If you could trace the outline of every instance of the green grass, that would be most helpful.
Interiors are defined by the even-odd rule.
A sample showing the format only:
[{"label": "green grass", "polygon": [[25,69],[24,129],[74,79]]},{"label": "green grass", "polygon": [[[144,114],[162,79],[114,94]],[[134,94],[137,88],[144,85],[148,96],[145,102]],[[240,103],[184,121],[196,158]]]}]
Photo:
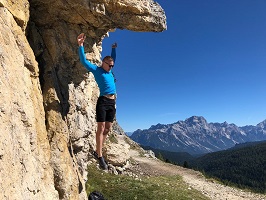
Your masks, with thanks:
[{"label": "green grass", "polygon": [[138,179],[124,175],[115,175],[107,173],[97,169],[96,166],[90,165],[88,168],[88,180],[86,184],[86,190],[88,194],[95,190],[100,192],[109,200],[168,200],[207,200],[208,198],[197,191],[191,188],[185,183],[182,180],[179,176],[168,176],[146,177],[142,177]]}]

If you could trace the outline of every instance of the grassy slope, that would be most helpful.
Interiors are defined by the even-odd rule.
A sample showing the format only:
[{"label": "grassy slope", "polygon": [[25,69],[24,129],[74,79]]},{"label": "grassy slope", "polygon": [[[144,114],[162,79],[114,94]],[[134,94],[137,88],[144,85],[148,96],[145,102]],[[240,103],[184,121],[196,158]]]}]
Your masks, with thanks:
[{"label": "grassy slope", "polygon": [[166,200],[188,200],[192,199],[203,200],[209,199],[203,195],[199,192],[191,188],[185,183],[182,181],[181,177],[177,176],[167,176],[147,177],[135,178],[123,175],[115,175],[107,173],[97,169],[95,165],[91,165],[88,169],[88,180],[86,184],[87,192],[88,194],[95,190],[99,191],[109,200],[132,200],[136,199],[141,200]]}]

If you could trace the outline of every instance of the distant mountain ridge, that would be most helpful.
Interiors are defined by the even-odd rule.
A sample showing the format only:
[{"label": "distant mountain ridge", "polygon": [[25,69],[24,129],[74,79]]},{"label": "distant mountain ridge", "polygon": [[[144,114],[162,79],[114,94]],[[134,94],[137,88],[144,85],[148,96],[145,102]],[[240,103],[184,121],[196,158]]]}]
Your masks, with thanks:
[{"label": "distant mountain ridge", "polygon": [[193,116],[183,121],[179,121],[175,123],[165,125],[163,124],[152,125],[149,129],[141,130],[137,130],[129,137],[132,139],[142,145],[164,150],[168,151],[179,152],[187,152],[193,155],[197,154],[201,154],[213,152],[227,149],[241,143],[266,140],[266,119],[262,122],[255,126],[249,126],[239,127],[234,124],[228,124],[227,122],[221,123],[208,123],[204,117],[197,116]]}]

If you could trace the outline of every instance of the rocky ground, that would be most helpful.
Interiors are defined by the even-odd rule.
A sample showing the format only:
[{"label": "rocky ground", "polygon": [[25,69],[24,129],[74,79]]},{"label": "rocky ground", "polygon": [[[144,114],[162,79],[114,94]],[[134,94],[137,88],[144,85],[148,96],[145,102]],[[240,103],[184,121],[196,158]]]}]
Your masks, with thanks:
[{"label": "rocky ground", "polygon": [[266,200],[266,195],[257,194],[230,187],[220,184],[215,181],[211,179],[207,179],[199,172],[190,169],[182,168],[182,167],[163,162],[155,158],[150,157],[146,156],[140,155],[139,151],[135,150],[130,150],[130,154],[133,160],[131,170],[135,174],[151,176],[168,175],[180,175],[183,179],[188,185],[188,186],[200,191],[206,196],[213,200]]}]

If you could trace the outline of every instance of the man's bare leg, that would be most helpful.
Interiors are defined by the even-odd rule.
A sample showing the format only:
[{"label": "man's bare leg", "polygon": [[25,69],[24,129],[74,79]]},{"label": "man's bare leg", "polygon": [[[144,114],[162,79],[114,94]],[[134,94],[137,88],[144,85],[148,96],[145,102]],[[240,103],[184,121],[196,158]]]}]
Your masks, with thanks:
[{"label": "man's bare leg", "polygon": [[96,151],[99,157],[102,157],[102,149],[105,142],[108,134],[111,128],[112,124],[111,122],[98,122],[97,124],[98,128],[97,126],[96,139]]},{"label": "man's bare leg", "polygon": [[105,128],[103,134],[103,146],[104,144],[108,134],[110,131],[112,126],[112,122],[105,122]]},{"label": "man's bare leg", "polygon": [[97,126],[96,139],[96,151],[98,155],[98,157],[102,157],[102,153],[103,143],[106,138],[107,137],[103,135],[105,134],[103,134],[105,129],[105,122],[97,122]]},{"label": "man's bare leg", "polygon": [[112,125],[112,123],[110,122],[97,122],[96,142],[96,151],[98,155],[99,164],[102,169],[107,170],[108,168],[108,166],[102,154],[102,150],[103,146],[104,143]]}]

